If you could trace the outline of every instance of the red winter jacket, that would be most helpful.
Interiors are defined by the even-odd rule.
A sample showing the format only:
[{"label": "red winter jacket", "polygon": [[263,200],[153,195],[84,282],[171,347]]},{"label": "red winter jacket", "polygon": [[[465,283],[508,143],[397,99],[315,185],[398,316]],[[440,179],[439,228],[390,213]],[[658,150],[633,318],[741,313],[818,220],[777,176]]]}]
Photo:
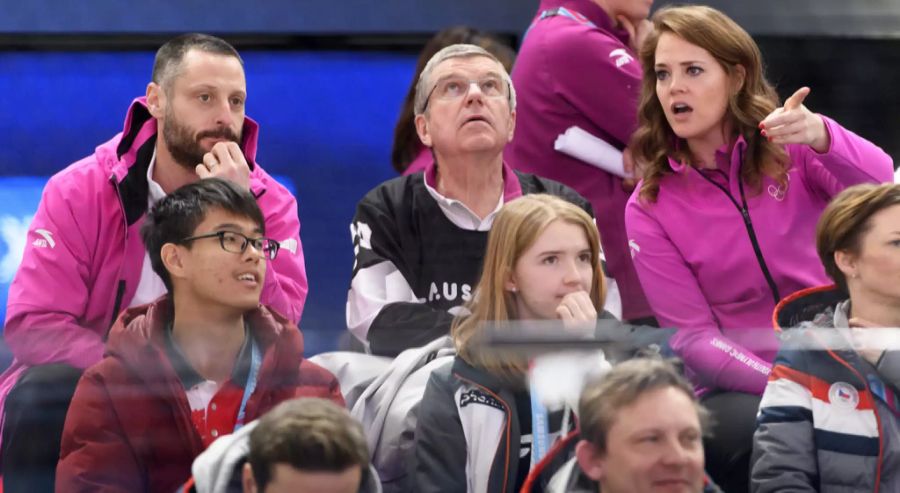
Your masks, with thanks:
[{"label": "red winter jacket", "polygon": [[[204,450],[201,438],[194,428],[184,387],[166,353],[166,329],[171,311],[168,298],[124,311],[111,330],[104,358],[85,372],[78,385],[69,409],[62,439],[56,482],[56,492],[173,492],[190,477],[192,461]],[[257,386],[246,405],[246,422],[256,419],[282,401],[297,397],[326,397],[344,405],[338,383],[332,374],[303,358],[302,336],[295,324],[262,306],[246,315],[250,332],[261,349],[262,357]]]}]

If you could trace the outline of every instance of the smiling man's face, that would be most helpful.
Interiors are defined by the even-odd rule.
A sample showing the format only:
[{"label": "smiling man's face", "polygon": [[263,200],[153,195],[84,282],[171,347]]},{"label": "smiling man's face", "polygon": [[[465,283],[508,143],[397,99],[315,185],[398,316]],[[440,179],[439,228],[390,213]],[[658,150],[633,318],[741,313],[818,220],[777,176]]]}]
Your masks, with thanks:
[{"label": "smiling man's face", "polygon": [[701,425],[696,405],[681,389],[670,386],[647,391],[630,404],[619,408],[607,433],[605,451],[597,451],[584,455],[591,458],[579,463],[588,476],[599,482],[601,493],[698,493],[702,491],[705,479]]}]

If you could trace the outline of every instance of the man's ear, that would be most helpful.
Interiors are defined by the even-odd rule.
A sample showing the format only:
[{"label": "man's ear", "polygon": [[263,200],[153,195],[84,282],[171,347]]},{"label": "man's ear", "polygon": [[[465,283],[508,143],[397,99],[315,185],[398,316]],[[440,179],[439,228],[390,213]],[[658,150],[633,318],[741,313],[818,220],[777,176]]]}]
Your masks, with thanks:
[{"label": "man's ear", "polygon": [[147,87],[146,92],[146,101],[149,112],[155,119],[161,119],[165,112],[166,97],[165,92],[162,87],[154,82],[150,82]]},{"label": "man's ear", "polygon": [[600,481],[604,476],[605,460],[603,455],[596,446],[586,440],[581,439],[578,443],[575,450],[576,459],[579,466],[586,476],[595,481]]},{"label": "man's ear", "polygon": [[242,479],[243,493],[257,493],[257,487],[250,463],[246,462],[242,469]]},{"label": "man's ear", "polygon": [[162,246],[160,253],[162,262],[168,272],[171,279],[187,277],[187,261],[184,248],[172,243],[167,243]]},{"label": "man's ear", "polygon": [[431,148],[433,144],[431,137],[424,114],[416,115],[414,121],[417,133],[422,143],[427,147]]},{"label": "man's ear", "polygon": [[510,116],[510,120],[508,132],[508,142],[511,142],[514,136],[516,124],[516,111],[512,109]]}]

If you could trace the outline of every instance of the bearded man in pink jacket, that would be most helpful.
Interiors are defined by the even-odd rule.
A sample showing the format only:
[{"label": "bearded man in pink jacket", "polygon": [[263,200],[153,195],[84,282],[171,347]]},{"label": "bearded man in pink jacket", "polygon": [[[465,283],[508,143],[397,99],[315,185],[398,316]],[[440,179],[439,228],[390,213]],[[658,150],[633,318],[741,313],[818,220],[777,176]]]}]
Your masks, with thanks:
[{"label": "bearded man in pink jacket", "polygon": [[268,265],[260,301],[296,324],[299,320],[308,289],[300,237],[296,199],[256,163],[258,124],[245,116],[246,84],[242,58],[225,40],[201,34],[186,34],[167,42],[158,50],[146,96],[134,100],[128,111],[122,132],[97,148],[94,154],[74,163],[50,178],[29,232],[24,258],[10,288],[4,337],[15,358],[11,366],[0,378],[0,415],[3,419],[2,446],[3,487],[5,491],[52,491],[61,433],[68,405],[81,372],[101,359],[107,332],[121,310],[153,301],[165,293],[165,286],[153,270],[138,232],[148,209],[168,193],[199,178],[220,177],[251,191],[264,215],[266,233],[281,243],[282,255]]}]

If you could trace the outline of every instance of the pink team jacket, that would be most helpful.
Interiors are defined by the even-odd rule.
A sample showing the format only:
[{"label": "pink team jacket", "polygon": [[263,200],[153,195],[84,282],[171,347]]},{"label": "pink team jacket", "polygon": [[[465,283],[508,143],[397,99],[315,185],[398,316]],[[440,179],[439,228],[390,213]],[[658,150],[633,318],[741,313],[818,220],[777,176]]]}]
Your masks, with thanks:
[{"label": "pink team jacket", "polygon": [[[846,187],[859,183],[892,181],[892,159],[878,147],[825,117],[826,128],[831,137],[831,149],[820,155],[806,145],[786,145],[791,163],[786,187],[766,177],[758,194],[744,184],[747,222],[743,214],[739,173],[747,142],[740,136],[730,153],[724,148],[717,153],[718,169],[728,173],[709,180],[693,167],[669,160],[673,173],[662,178],[657,203],[643,203],[635,191],[626,207],[626,226],[633,259],[644,290],[662,327],[677,328],[670,345],[685,362],[700,393],[712,388],[762,394],[777,348],[774,332],[770,330],[776,290],[780,298],[804,288],[829,283],[815,249],[815,229],[819,216],[830,199]],[[754,231],[752,240],[747,225],[748,221]],[[769,273],[763,273],[761,258]]]}]

